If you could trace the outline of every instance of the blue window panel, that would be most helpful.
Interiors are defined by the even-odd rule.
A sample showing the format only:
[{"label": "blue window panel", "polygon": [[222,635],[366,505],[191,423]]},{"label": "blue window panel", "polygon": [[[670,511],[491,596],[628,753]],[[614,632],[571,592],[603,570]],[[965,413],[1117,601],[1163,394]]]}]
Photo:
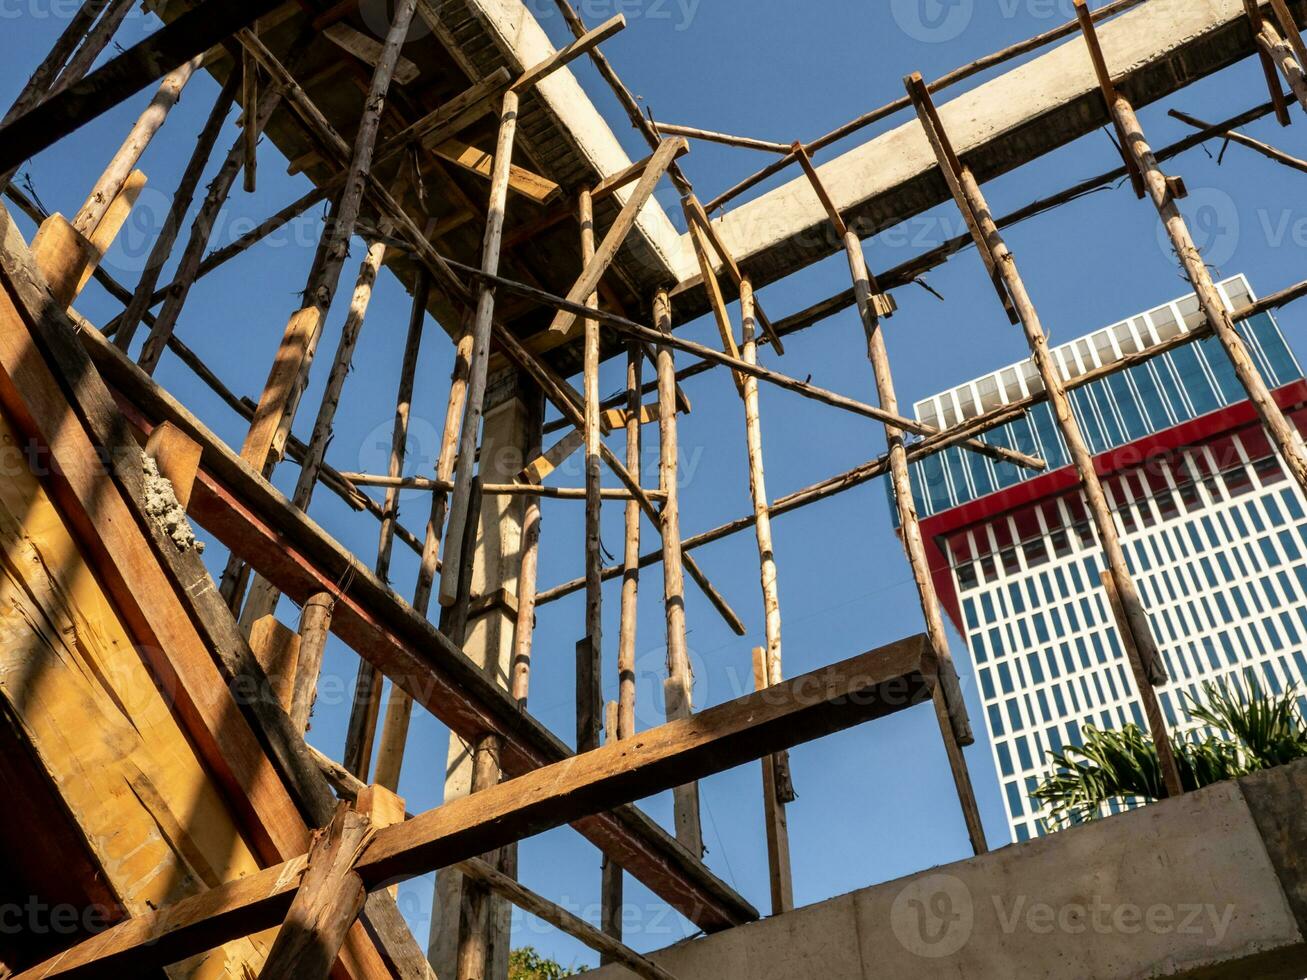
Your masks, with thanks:
[{"label": "blue window panel", "polygon": [[1045,720],[1052,717],[1049,707],[1047,696],[1045,691],[1041,689],[1035,693],[1039,706],[1040,718]]},{"label": "blue window panel", "polygon": [[1048,643],[1050,637],[1046,621],[1044,615],[1040,612],[1035,612],[1033,616],[1033,621],[1036,637],[1040,643]]},{"label": "blue window panel", "polygon": [[1039,440],[1041,451],[1050,472],[1068,464],[1069,460],[1061,434],[1053,418],[1050,406],[1045,402],[1031,409],[1030,417]]},{"label": "blue window panel", "polygon": [[1238,327],[1245,336],[1252,338],[1261,349],[1273,375],[1271,382],[1276,385],[1284,384],[1291,380],[1301,377],[1301,373],[1283,335],[1269,314],[1262,313],[1244,322]]},{"label": "blue window panel", "polygon": [[1198,342],[1203,354],[1215,377],[1221,394],[1223,404],[1231,404],[1246,399],[1247,396],[1234,371],[1233,367],[1216,338],[1210,337]]},{"label": "blue window panel", "polygon": [[1296,521],[1302,520],[1304,516],[1304,512],[1301,504],[1291,489],[1286,489],[1281,495],[1281,499],[1291,518]]},{"label": "blue window panel", "polygon": [[992,595],[987,592],[981,594],[980,599],[984,623],[991,623],[996,619]]},{"label": "blue window panel", "polygon": [[1014,686],[1011,674],[1010,665],[1006,662],[999,662],[996,666],[1000,688],[1004,694],[1012,694],[1014,691]]},{"label": "blue window panel", "polygon": [[[1291,530],[1286,529],[1279,532],[1278,536],[1281,546],[1286,556],[1288,561],[1298,561],[1303,555],[1295,535]],[[1272,502],[1268,499],[1267,503],[1268,505]]]},{"label": "blue window panel", "polygon": [[999,737],[1005,735],[1005,728],[1003,724],[1001,713],[997,704],[990,704],[987,709],[991,732],[992,737]]},{"label": "blue window panel", "polygon": [[1018,615],[1023,614],[1026,610],[1026,606],[1019,584],[1014,582],[1009,584],[1008,589],[1008,594],[1011,601],[1012,610],[1014,615]]},{"label": "blue window panel", "polygon": [[1259,539],[1259,546],[1261,547],[1263,558],[1266,563],[1267,567],[1276,567],[1282,562],[1273,545],[1270,536]]},{"label": "blue window panel", "polygon": [[1099,385],[1104,383],[1123,420],[1128,441],[1133,441],[1153,432],[1145,420],[1138,401],[1126,377],[1122,374],[1114,374]]},{"label": "blue window panel", "polygon": [[999,762],[999,768],[1003,777],[1010,777],[1014,775],[1013,765],[1010,751],[1006,742],[996,742],[996,750]]},{"label": "blue window panel", "polygon": [[1021,823],[1016,826],[1015,830],[1018,843],[1023,843],[1031,840],[1031,833],[1028,827],[1025,823]]},{"label": "blue window panel", "polygon": [[1213,389],[1207,376],[1204,372],[1197,353],[1189,346],[1175,348],[1168,356],[1179,375],[1185,392],[1197,413],[1201,415],[1221,407],[1224,401],[1218,392]]},{"label": "blue window panel", "polygon": [[1018,755],[1018,759],[1021,765],[1022,769],[1029,769],[1033,768],[1033,762],[1028,745],[1027,737],[1018,737],[1015,741]]},{"label": "blue window panel", "polygon": [[[1289,639],[1290,644],[1296,645],[1301,643],[1301,638],[1289,612],[1285,611],[1280,614],[1280,619],[1281,625]],[[1304,678],[1307,679],[1307,672],[1304,672]]]},{"label": "blue window panel", "polygon": [[976,493],[981,496],[994,492],[997,488],[991,475],[988,463],[988,458],[976,452],[970,451],[963,451],[963,458]]},{"label": "blue window panel", "polygon": [[1155,432],[1167,427],[1172,424],[1162,395],[1146,363],[1127,370],[1139,394],[1142,406],[1147,414],[1150,431]]},{"label": "blue window panel", "polygon": [[974,598],[969,597],[963,600],[964,619],[969,630],[976,630],[980,624],[976,614],[976,606]]},{"label": "blue window panel", "polygon": [[1085,398],[1084,389],[1075,389],[1067,393],[1073,408],[1073,414],[1079,423],[1081,431],[1093,454],[1099,454],[1113,447],[1103,431],[1094,412]]},{"label": "blue window panel", "polygon": [[928,501],[925,511],[931,515],[954,506],[955,502],[951,496],[940,457],[941,454],[935,454],[921,460],[918,464]]},{"label": "blue window panel", "polygon": [[1022,726],[1019,703],[1018,698],[1011,698],[1006,701],[1006,707],[1008,719],[1013,731],[1019,731]]},{"label": "blue window panel", "polygon": [[1078,745],[1082,745],[1081,732],[1078,722],[1074,720],[1068,720],[1066,724],[1068,736],[1068,744]]},{"label": "blue window panel", "polygon": [[1282,649],[1284,645],[1272,619],[1268,618],[1263,621],[1263,625],[1268,635],[1273,649]]},{"label": "blue window panel", "polygon": [[1274,496],[1267,496],[1263,501],[1263,506],[1267,513],[1269,519],[1273,525],[1277,526],[1282,525],[1286,522]]},{"label": "blue window panel", "polygon": [[1135,724],[1142,728],[1145,726],[1145,720],[1139,705],[1134,702],[1130,702],[1130,710]]},{"label": "blue window panel", "polygon": [[990,669],[982,669],[978,671],[984,697],[987,701],[995,699],[995,691]]},{"label": "blue window panel", "polygon": [[1066,703],[1062,691],[1062,687],[1059,685],[1052,688],[1054,702],[1059,716],[1065,716],[1067,713]]},{"label": "blue window panel", "polygon": [[1028,628],[1026,619],[1018,620],[1017,626],[1020,633],[1021,643],[1021,648],[1029,648],[1032,644],[1030,632]]},{"label": "blue window panel", "polygon": [[[1007,799],[1011,816],[1017,818],[1024,815],[1023,798],[1019,788],[1019,784],[1014,781],[1006,784]],[[1024,828],[1019,825],[1018,834]]]},{"label": "blue window panel", "polygon": [[1040,663],[1038,652],[1036,651],[1028,655],[1027,662],[1031,680],[1035,684],[1043,683],[1045,679],[1044,672]]}]

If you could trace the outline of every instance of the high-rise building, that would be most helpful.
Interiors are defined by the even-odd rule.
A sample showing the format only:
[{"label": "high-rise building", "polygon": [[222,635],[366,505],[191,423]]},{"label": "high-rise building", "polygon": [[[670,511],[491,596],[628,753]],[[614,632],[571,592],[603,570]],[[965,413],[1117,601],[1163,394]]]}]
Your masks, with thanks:
[{"label": "high-rise building", "polygon": [[[1204,681],[1254,674],[1265,689],[1278,692],[1307,679],[1307,511],[1299,486],[1287,477],[1216,339],[1183,345],[1105,378],[1091,381],[1069,393],[1076,418],[1091,448],[1170,679],[1157,693],[1172,732],[1192,727],[1184,699],[1198,694]],[[1047,754],[1080,739],[1084,725],[1115,728],[1145,721],[1101,584],[1101,553],[1076,476],[1046,401],[985,438],[1045,458],[1049,470],[1036,473],[955,447],[913,465],[914,491],[940,600],[971,652],[1012,834],[1021,841],[1046,830],[1030,791],[1048,773]],[[1201,325],[1203,319],[1192,294],[1052,349],[1055,361],[1068,381]],[[1042,387],[1033,365],[1023,361],[916,403],[917,419],[943,428],[1026,397]],[[1258,368],[1295,425],[1307,425],[1307,381],[1271,315],[1262,313],[1239,325]],[[1252,302],[1249,283],[1241,275],[1218,284],[1229,309]]]}]

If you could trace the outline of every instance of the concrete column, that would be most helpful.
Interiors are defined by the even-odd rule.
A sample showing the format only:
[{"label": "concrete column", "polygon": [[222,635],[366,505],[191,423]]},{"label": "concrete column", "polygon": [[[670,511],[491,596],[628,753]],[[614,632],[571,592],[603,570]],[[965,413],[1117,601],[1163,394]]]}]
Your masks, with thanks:
[{"label": "concrete column", "polygon": [[[509,690],[526,497],[500,495],[484,497],[475,551],[472,585],[474,615],[469,618],[464,651],[499,687]],[[526,463],[525,450],[531,443],[531,425],[539,425],[539,416],[530,409],[515,371],[492,377],[487,391],[479,470],[484,483],[509,483]],[[439,977],[455,977],[463,876],[450,868],[438,871],[428,953],[433,968]],[[512,906],[496,895],[492,899],[488,980],[507,980]],[[446,801],[469,794],[472,775],[471,747],[452,735],[447,756],[444,797]],[[515,874],[515,849],[508,849],[500,868]]]}]

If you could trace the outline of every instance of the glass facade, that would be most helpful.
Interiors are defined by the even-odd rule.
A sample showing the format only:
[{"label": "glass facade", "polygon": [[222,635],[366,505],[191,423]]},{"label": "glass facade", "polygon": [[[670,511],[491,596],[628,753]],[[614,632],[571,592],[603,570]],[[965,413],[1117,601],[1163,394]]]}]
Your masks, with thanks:
[{"label": "glass facade", "polygon": [[[1264,688],[1277,692],[1307,681],[1307,507],[1297,483],[1288,478],[1259,425],[1244,422],[1177,450],[1153,455],[1104,477],[1104,487],[1171,681],[1156,692],[1173,732],[1194,727],[1185,714],[1186,696],[1197,697],[1205,681],[1240,677],[1251,669]],[[1102,588],[1100,547],[1079,490],[1055,492],[938,537],[957,602],[960,629],[970,651],[1013,838],[1022,841],[1047,830],[1030,792],[1048,773],[1047,754],[1080,740],[1085,724],[1110,729],[1145,720]],[[1119,376],[1091,383],[1075,394],[1076,411],[1096,453],[1112,448],[1244,399],[1222,352],[1213,341],[1178,349]],[[956,453],[914,471],[922,513],[935,513],[993,492],[1005,467],[980,456]],[[1084,370],[1119,354],[1142,333],[1161,339],[1159,325],[1193,326],[1183,299],[1059,348],[1061,363]],[[1260,368],[1274,387],[1302,377],[1273,319],[1261,315],[1244,327]],[[974,395],[983,411],[1012,398],[1008,372],[1022,379],[1021,368],[1010,368],[918,404],[932,407],[939,425],[957,424],[941,406],[962,407],[961,390]],[[1067,462],[1044,405],[1022,420],[1029,443],[1010,443],[1047,457],[1053,469]],[[1249,302],[1247,283],[1240,278],[1221,284],[1233,307]],[[1029,477],[1013,472],[1008,483]]]},{"label": "glass facade", "polygon": [[[1069,392],[1075,415],[1092,453],[1096,455],[1245,399],[1227,357],[1214,337],[1174,349],[1136,366]],[[1191,295],[1052,349],[1051,354],[1068,380],[1189,331],[1203,321],[1196,298]],[[956,447],[912,464],[914,497],[919,516],[928,517],[1041,474]],[[915,404],[916,419],[944,429],[1043,390],[1032,362],[1024,361]],[[1069,457],[1046,401],[1013,422],[984,434],[985,441],[1041,456],[1053,470],[1070,464]],[[1259,370],[1272,389],[1302,377],[1302,372],[1270,314],[1261,314],[1239,325]],[[1217,285],[1232,310],[1253,301],[1246,278],[1238,275]]]}]

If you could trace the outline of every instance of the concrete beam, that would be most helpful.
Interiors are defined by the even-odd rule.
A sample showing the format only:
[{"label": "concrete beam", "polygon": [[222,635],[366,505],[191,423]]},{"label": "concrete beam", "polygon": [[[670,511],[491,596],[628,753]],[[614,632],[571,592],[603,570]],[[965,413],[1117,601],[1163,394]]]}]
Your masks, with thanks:
[{"label": "concrete beam", "polygon": [[[1034,59],[939,106],[939,114],[958,151],[982,181],[1010,171],[1109,123],[1083,40],[1077,35]],[[1098,35],[1119,89],[1137,106],[1147,105],[1255,53],[1241,0],[1152,0],[1098,27]],[[948,200],[950,195],[919,122],[914,118],[817,168],[838,207],[864,239]],[[839,250],[841,245],[829,228],[825,212],[807,180],[800,173],[792,181],[723,215],[716,223],[723,240],[757,285],[774,281]],[[679,255],[677,321],[707,311],[694,257],[687,243]],[[1249,90],[1249,102],[1263,99],[1264,91]],[[1290,4],[1302,20],[1303,3]]]},{"label": "concrete beam", "polygon": [[[986,978],[1038,976],[1047,980],[1078,980],[1085,977],[1299,978],[1307,959],[1307,867],[1300,842],[1307,829],[1307,762],[1299,762],[957,863],[856,892],[652,954],[649,958],[682,980],[860,980],[915,976]],[[595,980],[621,980],[633,976],[617,965],[584,975]]]}]

